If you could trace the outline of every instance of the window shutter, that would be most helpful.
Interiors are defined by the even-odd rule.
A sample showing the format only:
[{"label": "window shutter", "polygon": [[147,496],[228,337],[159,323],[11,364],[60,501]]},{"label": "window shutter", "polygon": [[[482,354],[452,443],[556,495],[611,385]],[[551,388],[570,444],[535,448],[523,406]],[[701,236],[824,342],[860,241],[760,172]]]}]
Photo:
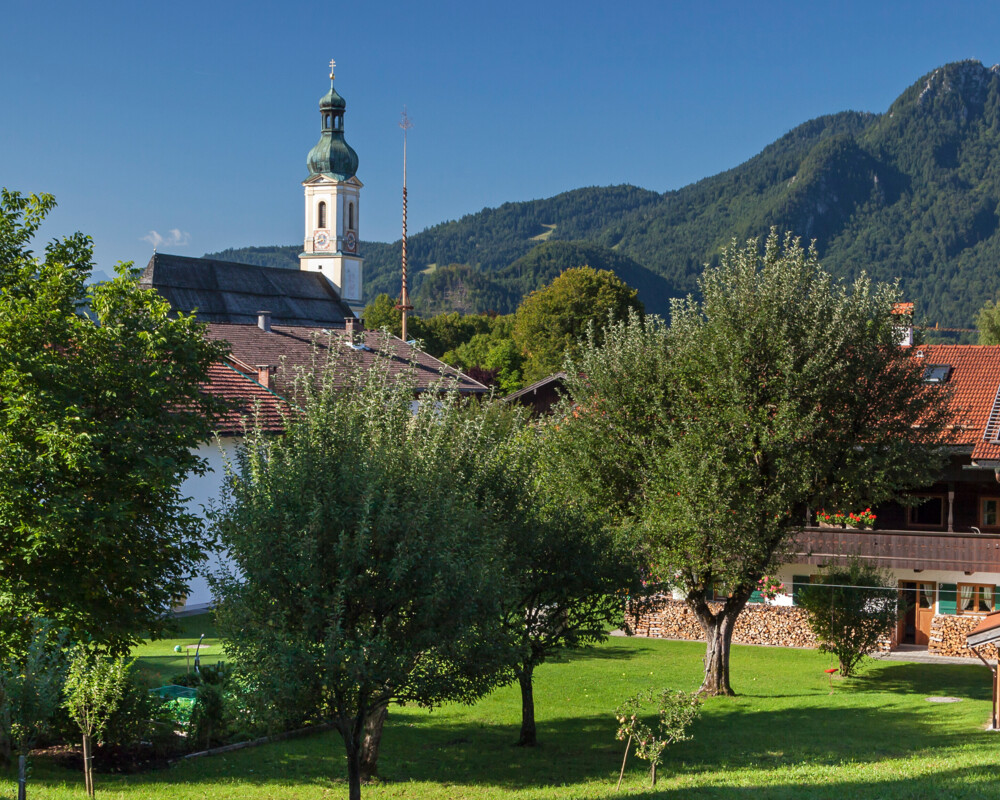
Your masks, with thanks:
[{"label": "window shutter", "polygon": [[949,614],[953,615],[957,613],[957,584],[939,584],[938,603],[938,613],[943,614]]},{"label": "window shutter", "polygon": [[809,575],[794,575],[792,581],[792,595],[793,605],[798,605],[798,594],[801,589],[811,583],[811,579]]},{"label": "window shutter", "polygon": [[748,601],[750,603],[763,603],[766,601],[760,591],[755,590],[752,593]]}]

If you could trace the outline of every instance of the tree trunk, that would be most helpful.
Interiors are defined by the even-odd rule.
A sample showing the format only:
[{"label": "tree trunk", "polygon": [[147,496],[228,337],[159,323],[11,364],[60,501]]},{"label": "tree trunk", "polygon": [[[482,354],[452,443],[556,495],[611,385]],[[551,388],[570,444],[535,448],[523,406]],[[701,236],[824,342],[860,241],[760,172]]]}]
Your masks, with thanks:
[{"label": "tree trunk", "polygon": [[92,741],[90,735],[83,734],[83,763],[84,769],[85,789],[89,797],[95,797],[95,791],[93,777],[93,764]]},{"label": "tree trunk", "polygon": [[522,702],[522,722],[518,746],[537,746],[537,740],[534,709],[532,678],[533,674],[533,665],[528,664],[519,669],[517,674],[521,690]]},{"label": "tree trunk", "polygon": [[360,746],[359,759],[359,765],[361,780],[367,782],[377,776],[377,764],[383,727],[387,714],[387,704],[380,704],[366,717]]},{"label": "tree trunk", "polygon": [[344,740],[347,758],[348,772],[349,800],[361,800],[360,742],[356,741],[352,732],[341,730],[341,733]]},{"label": "tree trunk", "polygon": [[700,598],[694,602],[689,599],[689,604],[696,615],[705,633],[707,642],[703,683],[698,692],[710,696],[732,696],[736,693],[731,688],[729,674],[729,662],[732,636],[735,622],[743,604],[730,598],[718,613],[713,614],[706,601]]},{"label": "tree trunk", "polygon": [[12,743],[1,731],[11,729],[9,704],[0,704],[0,712],[3,716],[3,723],[0,727],[0,766],[6,766],[11,762],[12,754]]},{"label": "tree trunk", "polygon": [[18,800],[26,800],[27,761],[26,756],[20,755],[18,759],[18,791],[17,796]]}]

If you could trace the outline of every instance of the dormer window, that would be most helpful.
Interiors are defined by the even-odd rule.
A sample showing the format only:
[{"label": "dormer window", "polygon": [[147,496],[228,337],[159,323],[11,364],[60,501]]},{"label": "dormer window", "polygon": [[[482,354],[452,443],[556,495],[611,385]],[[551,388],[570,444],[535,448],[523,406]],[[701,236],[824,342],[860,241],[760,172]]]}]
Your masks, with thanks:
[{"label": "dormer window", "polygon": [[949,380],[952,369],[952,365],[939,365],[931,364],[924,367],[923,375],[923,382],[931,384],[942,384]]},{"label": "dormer window", "polygon": [[321,201],[318,206],[318,223],[317,228],[327,228],[326,219],[326,203]]}]

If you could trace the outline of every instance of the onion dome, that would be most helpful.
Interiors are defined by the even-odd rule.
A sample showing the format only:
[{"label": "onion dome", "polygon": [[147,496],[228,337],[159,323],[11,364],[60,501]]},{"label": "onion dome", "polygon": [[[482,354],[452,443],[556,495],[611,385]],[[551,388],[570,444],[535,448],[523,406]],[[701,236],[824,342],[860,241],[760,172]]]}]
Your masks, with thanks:
[{"label": "onion dome", "polygon": [[320,100],[321,134],[319,141],[310,151],[307,158],[309,173],[307,180],[322,175],[338,181],[345,181],[354,176],[358,167],[358,155],[345,141],[343,120],[347,102],[334,89],[332,71],[330,91]]}]

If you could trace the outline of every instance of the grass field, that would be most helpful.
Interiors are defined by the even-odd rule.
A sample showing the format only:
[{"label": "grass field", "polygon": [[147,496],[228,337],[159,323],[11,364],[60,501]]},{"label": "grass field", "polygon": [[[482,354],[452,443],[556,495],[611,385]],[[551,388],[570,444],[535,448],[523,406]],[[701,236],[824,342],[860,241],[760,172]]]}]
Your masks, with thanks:
[{"label": "grass field", "polygon": [[[137,658],[137,667],[153,685],[162,685],[168,683],[172,677],[192,670],[196,651],[194,647],[198,642],[201,634],[206,634],[199,652],[202,665],[209,665],[225,659],[221,641],[217,636],[209,614],[177,618],[176,623],[177,630],[166,638],[144,644],[134,649],[133,653]],[[175,652],[175,646],[181,646],[182,653]]]},{"label": "grass field", "polygon": [[[995,798],[1000,796],[1000,735],[983,731],[989,712],[990,675],[982,665],[929,665],[878,661],[853,681],[835,681],[832,694],[824,671],[831,659],[814,651],[773,648],[734,647],[732,668],[737,697],[710,699],[693,728],[694,739],[670,748],[655,792],[649,790],[646,764],[630,759],[621,794],[613,792],[624,748],[614,737],[613,709],[622,699],[642,688],[667,686],[691,690],[699,684],[703,644],[615,638],[601,647],[543,666],[537,673],[536,697],[540,747],[529,750],[512,747],[519,724],[519,695],[514,687],[499,690],[473,707],[449,706],[429,712],[418,708],[392,709],[385,731],[380,765],[384,780],[363,790],[366,798],[609,798],[623,795],[634,798],[848,799],[853,798]],[[170,769],[131,776],[98,776],[98,793],[106,798],[322,798],[347,796],[341,743],[337,734],[327,733],[179,764]],[[77,798],[83,794],[78,777],[37,759],[29,798]],[[141,658],[159,670],[173,644],[157,643]],[[933,695],[955,696],[962,702],[944,705],[926,702]],[[0,794],[12,795],[11,774],[0,780]]]}]

